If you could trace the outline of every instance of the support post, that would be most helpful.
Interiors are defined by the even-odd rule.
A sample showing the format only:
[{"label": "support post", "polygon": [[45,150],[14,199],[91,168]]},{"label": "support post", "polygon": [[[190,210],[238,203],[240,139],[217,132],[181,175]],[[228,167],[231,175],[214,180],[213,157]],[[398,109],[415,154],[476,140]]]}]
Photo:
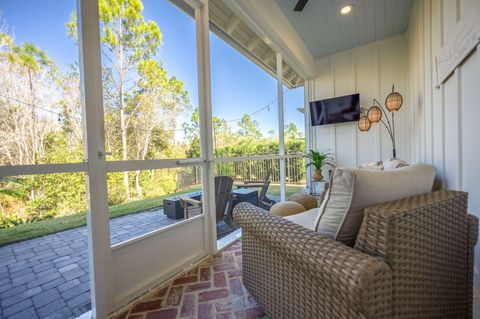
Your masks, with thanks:
[{"label": "support post", "polygon": [[[309,150],[312,149],[311,143],[311,138],[313,127],[312,129],[310,118],[309,96],[310,90],[310,80],[304,82],[304,110],[305,144],[305,154],[308,154]],[[310,189],[311,185],[310,180],[311,182],[311,169],[306,169],[306,185],[307,193],[311,193],[312,190]],[[310,158],[306,158],[306,163],[310,162]]]},{"label": "support post", "polygon": [[205,227],[206,240],[209,252],[214,255],[217,251],[216,240],[217,235],[216,230],[215,198],[214,179],[215,171],[214,154],[213,150],[214,146],[213,139],[211,91],[210,59],[209,38],[209,28],[208,1],[205,1],[200,7],[195,10],[196,18],[197,46],[198,83],[199,93],[199,120],[201,144],[201,158],[205,161],[204,170],[202,173],[203,199],[203,211],[206,212]]},{"label": "support post", "polygon": [[85,160],[88,164],[86,185],[88,202],[87,220],[88,236],[88,251],[89,257],[92,318],[106,318],[112,304],[110,289],[112,285],[111,274],[111,262],[112,258],[110,244],[109,212],[107,197],[107,185],[104,134],[104,117],[102,85],[99,16],[98,1],[84,0],[77,0],[78,18],[78,36],[80,64],[82,107],[84,126],[84,148]]},{"label": "support post", "polygon": [[[277,85],[278,107],[278,114],[279,136],[279,155],[284,157],[285,155],[284,125],[284,110],[283,87],[283,61],[281,53],[276,53],[277,77]],[[285,158],[280,158],[280,193],[281,201],[285,201],[286,193],[286,178],[285,174],[286,164]]]}]

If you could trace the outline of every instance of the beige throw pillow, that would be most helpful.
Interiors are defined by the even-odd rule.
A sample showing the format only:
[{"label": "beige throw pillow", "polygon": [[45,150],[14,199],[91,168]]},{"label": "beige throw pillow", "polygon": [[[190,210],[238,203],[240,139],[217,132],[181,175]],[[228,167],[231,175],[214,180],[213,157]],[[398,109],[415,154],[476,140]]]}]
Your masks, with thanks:
[{"label": "beige throw pillow", "polygon": [[309,210],[318,207],[318,205],[317,198],[311,195],[307,194],[299,193],[297,193],[292,195],[286,200],[289,201],[296,202],[304,206],[306,210]]},{"label": "beige throw pillow", "polygon": [[305,207],[299,203],[291,201],[287,201],[283,202],[279,202],[274,204],[270,209],[270,213],[279,216],[288,216],[300,213],[306,211]]},{"label": "beige throw pillow", "polygon": [[316,231],[328,237],[342,242],[353,247],[362,222],[364,209],[370,206],[425,193],[431,191],[435,174],[434,166],[423,164],[416,164],[410,166],[388,171],[382,171],[355,169],[336,169],[333,173],[330,187],[326,197],[320,208],[320,212],[316,222]]}]

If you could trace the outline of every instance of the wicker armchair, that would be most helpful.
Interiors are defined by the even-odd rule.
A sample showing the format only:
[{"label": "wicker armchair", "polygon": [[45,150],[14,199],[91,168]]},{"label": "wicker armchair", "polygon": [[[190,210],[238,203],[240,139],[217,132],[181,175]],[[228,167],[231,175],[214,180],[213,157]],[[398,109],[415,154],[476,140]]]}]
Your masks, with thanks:
[{"label": "wicker armchair", "polygon": [[312,231],[246,203],[238,204],[234,211],[234,219],[242,225],[243,265],[243,279],[246,287],[271,319],[304,318],[326,318],[331,319],[342,318],[472,318],[473,249],[477,240],[478,218],[467,214],[467,193],[448,191],[438,191],[372,207],[366,210],[364,220],[354,248],[324,237]]}]

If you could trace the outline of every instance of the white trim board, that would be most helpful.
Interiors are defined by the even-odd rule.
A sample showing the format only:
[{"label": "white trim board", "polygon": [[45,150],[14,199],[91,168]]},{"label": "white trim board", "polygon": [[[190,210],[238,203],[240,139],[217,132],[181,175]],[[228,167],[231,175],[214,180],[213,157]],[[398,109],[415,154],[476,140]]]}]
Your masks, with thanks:
[{"label": "white trim board", "polygon": [[52,164],[30,165],[1,166],[0,167],[0,177],[13,176],[33,175],[40,174],[52,174],[61,173],[82,172],[86,172],[88,169],[88,163],[64,163],[62,164]]}]

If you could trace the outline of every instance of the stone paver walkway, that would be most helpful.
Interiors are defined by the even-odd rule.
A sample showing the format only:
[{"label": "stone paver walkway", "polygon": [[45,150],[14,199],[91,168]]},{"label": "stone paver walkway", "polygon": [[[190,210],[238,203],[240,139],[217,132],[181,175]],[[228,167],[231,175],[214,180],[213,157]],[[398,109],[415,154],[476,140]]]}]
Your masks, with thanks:
[{"label": "stone paver walkway", "polygon": [[[65,319],[77,317],[91,308],[90,299],[88,265],[87,230],[85,226],[34,239],[0,247],[0,319],[21,319],[52,318]],[[116,218],[110,221],[112,245],[177,222],[165,216],[162,209],[158,209]]]}]

